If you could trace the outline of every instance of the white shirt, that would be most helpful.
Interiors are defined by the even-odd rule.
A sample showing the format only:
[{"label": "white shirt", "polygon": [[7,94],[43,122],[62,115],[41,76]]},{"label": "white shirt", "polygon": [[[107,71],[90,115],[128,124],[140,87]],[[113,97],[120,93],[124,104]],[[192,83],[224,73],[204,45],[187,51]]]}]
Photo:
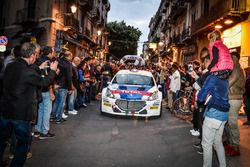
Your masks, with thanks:
[{"label": "white shirt", "polygon": [[169,77],[170,79],[170,90],[175,93],[177,92],[175,91],[179,91],[181,86],[181,81],[180,74],[178,70],[177,70]]}]

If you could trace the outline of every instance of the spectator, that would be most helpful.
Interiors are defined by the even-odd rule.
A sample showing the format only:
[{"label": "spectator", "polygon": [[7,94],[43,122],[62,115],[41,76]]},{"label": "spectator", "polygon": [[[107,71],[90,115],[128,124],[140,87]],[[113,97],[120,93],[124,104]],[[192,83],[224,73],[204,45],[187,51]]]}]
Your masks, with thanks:
[{"label": "spectator", "polygon": [[180,92],[181,83],[180,72],[178,70],[178,66],[175,64],[173,64],[172,67],[172,74],[173,75],[169,76],[170,80],[170,89],[173,94],[173,102],[178,98],[179,90]]},{"label": "spectator", "polygon": [[71,94],[72,92],[72,70],[71,66],[72,54],[70,51],[67,51],[60,56],[62,56],[59,60],[59,66],[60,72],[56,79],[55,94],[55,100],[52,111],[51,115],[51,119],[52,121],[56,121],[56,123],[61,123],[65,121],[66,121],[63,117],[64,106],[66,101],[67,94]]},{"label": "spectator", "polygon": [[[35,135],[37,137],[39,137],[39,139],[44,139],[56,136],[48,130],[50,130],[50,124],[49,124],[51,112],[52,112],[52,102],[55,98],[54,93],[52,87],[53,86],[52,84],[50,85],[41,89],[42,93],[42,100],[39,105],[38,114],[37,125],[36,123],[35,130],[36,130]],[[43,48],[43,55],[36,61],[37,65],[40,65],[45,62],[45,63],[49,64],[53,62],[54,55],[53,53],[53,49],[49,46],[47,46]],[[48,75],[48,74],[50,70],[49,68],[44,68],[46,69],[42,69],[42,73],[41,74],[43,77]]]},{"label": "spectator", "polygon": [[240,155],[240,151],[239,147],[240,143],[240,133],[238,125],[238,115],[241,108],[242,103],[243,95],[245,91],[245,84],[246,80],[244,72],[239,63],[240,56],[238,52],[233,52],[231,53],[234,64],[234,67],[232,72],[229,78],[229,105],[230,103],[229,118],[228,123],[226,127],[227,130],[226,130],[228,138],[228,144],[230,145],[225,145],[226,155],[229,156],[236,156]]},{"label": "spectator", "polygon": [[73,115],[77,115],[78,111],[76,110],[75,109],[75,103],[77,95],[77,90],[79,90],[79,84],[78,80],[79,80],[78,74],[78,70],[77,68],[81,62],[81,59],[78,57],[74,57],[72,63],[72,68],[71,66],[72,70],[72,93],[68,95],[68,113]]},{"label": "spectator", "polygon": [[244,102],[245,106],[244,109],[247,116],[247,121],[242,124],[245,125],[250,125],[250,68],[249,66],[246,70],[246,82],[245,87]]},{"label": "spectator", "polygon": [[[198,94],[198,103],[207,104],[205,109],[202,136],[203,159],[203,167],[211,167],[212,165],[213,146],[217,153],[218,158],[220,167],[226,167],[225,153],[224,148],[222,142],[222,136],[225,124],[228,119],[229,104],[228,101],[228,89],[229,87],[228,80],[224,79],[224,80],[219,78],[215,75],[209,75],[206,79],[204,84],[202,88]],[[210,96],[210,100],[206,99]]]},{"label": "spectator", "polygon": [[[4,76],[4,80],[3,111],[3,115],[0,119],[0,159],[2,162],[3,155],[7,142],[10,136],[13,129],[17,140],[17,144],[14,158],[12,161],[10,166],[23,166],[25,162],[29,144],[31,132],[31,128],[30,121],[33,121],[35,119],[35,115],[34,111],[36,111],[37,101],[36,93],[37,87],[47,86],[52,83],[53,80],[56,75],[57,62],[51,64],[50,68],[51,70],[47,77],[42,78],[35,70],[30,67],[36,60],[35,47],[32,43],[24,43],[21,47],[21,57],[14,62],[7,66]],[[41,64],[41,68],[45,66],[45,64]]]}]

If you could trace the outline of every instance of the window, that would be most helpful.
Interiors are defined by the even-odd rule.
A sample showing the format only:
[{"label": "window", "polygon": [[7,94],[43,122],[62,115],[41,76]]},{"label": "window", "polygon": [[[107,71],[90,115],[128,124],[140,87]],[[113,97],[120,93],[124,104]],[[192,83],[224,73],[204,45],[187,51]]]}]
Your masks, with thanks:
[{"label": "window", "polygon": [[132,74],[120,74],[118,75],[114,78],[113,83],[123,84],[134,85],[143,85],[154,86],[154,81],[152,77],[145,76]]}]

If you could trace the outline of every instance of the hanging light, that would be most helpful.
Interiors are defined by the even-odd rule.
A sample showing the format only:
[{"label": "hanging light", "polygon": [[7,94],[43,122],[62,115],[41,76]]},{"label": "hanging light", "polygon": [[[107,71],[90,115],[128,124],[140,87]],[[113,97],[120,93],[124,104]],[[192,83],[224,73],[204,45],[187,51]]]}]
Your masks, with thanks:
[{"label": "hanging light", "polygon": [[233,20],[229,19],[227,19],[224,21],[225,22],[223,23],[228,25],[233,23]]},{"label": "hanging light", "polygon": [[73,5],[69,8],[71,8],[71,11],[73,14],[76,13],[77,9],[76,5]]},{"label": "hanging light", "polygon": [[215,24],[215,29],[219,29],[223,28],[222,25],[217,24],[216,26]]}]

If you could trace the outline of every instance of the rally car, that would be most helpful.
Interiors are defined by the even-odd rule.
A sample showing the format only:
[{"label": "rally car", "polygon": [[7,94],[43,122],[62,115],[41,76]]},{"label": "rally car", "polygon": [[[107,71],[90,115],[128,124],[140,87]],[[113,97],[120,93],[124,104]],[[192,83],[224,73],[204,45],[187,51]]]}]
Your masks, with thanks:
[{"label": "rally car", "polygon": [[156,116],[160,117],[162,113],[162,93],[159,89],[151,72],[139,70],[133,69],[135,70],[120,70],[113,78],[107,87],[102,89],[102,94],[100,112],[105,113],[116,115],[147,117]]}]

